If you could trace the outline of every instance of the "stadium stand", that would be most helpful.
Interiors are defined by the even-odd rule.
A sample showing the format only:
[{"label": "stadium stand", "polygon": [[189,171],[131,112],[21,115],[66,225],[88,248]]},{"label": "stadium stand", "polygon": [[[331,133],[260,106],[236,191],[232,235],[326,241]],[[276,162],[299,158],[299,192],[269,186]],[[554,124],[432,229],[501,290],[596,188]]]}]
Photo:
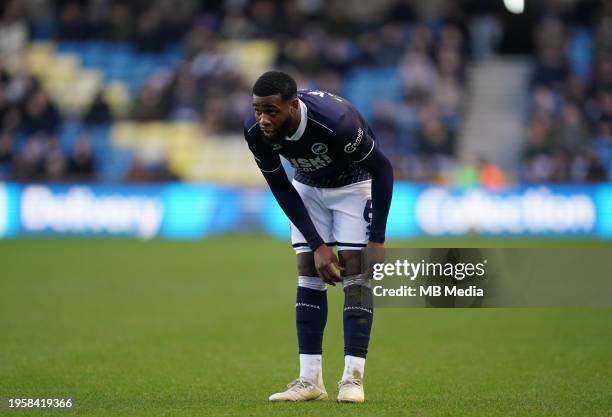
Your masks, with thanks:
[{"label": "stadium stand", "polygon": [[612,177],[612,42],[612,37],[610,21],[612,9],[610,2],[581,1],[574,5],[552,3],[541,14],[535,36],[536,46],[530,92],[528,129],[520,175],[521,179],[528,182],[567,182],[604,181]]},{"label": "stadium stand", "polygon": [[[499,9],[472,1],[445,2],[435,13],[426,13],[411,0],[383,1],[367,21],[334,2],[252,0],[199,2],[194,0],[138,2],[11,0],[1,4],[0,34],[0,179],[51,181],[89,180],[108,181],[216,181],[247,184],[261,184],[241,137],[242,117],[250,108],[249,88],[256,75],[273,66],[294,73],[300,85],[333,91],[350,99],[370,121],[386,153],[392,158],[397,178],[448,183],[465,174],[465,167],[456,162],[464,111],[470,99],[467,81],[471,61],[494,55],[499,44],[501,15]],[[606,25],[592,20],[602,12],[586,0],[571,8],[542,8],[538,13],[539,24],[528,134],[521,166],[508,174],[527,181],[577,181],[607,179],[612,171],[610,136],[610,50]],[[367,14],[375,6],[353,2]]]}]

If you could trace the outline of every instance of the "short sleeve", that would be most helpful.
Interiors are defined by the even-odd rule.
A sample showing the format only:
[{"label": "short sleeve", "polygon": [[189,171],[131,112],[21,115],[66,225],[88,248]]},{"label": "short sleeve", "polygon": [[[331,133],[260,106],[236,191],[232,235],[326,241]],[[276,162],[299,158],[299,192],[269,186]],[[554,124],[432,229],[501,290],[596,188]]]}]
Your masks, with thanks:
[{"label": "short sleeve", "polygon": [[245,128],[244,135],[250,150],[253,154],[256,163],[260,170],[265,173],[273,172],[281,168],[282,165],[278,154],[273,151],[270,147],[253,138]]},{"label": "short sleeve", "polygon": [[348,112],[342,116],[334,132],[342,147],[342,153],[351,160],[355,162],[361,162],[371,153],[375,145],[371,132],[366,124],[358,115]]}]

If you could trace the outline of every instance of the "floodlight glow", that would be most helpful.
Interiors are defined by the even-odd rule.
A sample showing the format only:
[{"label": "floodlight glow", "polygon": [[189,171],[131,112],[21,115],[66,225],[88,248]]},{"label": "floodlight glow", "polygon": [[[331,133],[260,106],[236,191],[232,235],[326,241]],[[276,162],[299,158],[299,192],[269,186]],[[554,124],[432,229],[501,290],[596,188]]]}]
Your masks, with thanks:
[{"label": "floodlight glow", "polygon": [[524,12],[525,4],[524,0],[504,0],[504,4],[507,10],[512,13],[516,14],[520,14]]}]

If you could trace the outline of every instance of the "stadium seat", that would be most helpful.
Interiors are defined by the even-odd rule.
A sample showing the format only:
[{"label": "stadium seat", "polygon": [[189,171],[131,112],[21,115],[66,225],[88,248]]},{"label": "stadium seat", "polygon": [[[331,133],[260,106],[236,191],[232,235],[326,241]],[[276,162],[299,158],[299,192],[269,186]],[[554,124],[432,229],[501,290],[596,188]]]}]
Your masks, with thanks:
[{"label": "stadium seat", "polygon": [[237,63],[237,68],[241,70],[246,79],[250,82],[254,81],[261,73],[272,66],[277,49],[275,44],[269,41],[259,40],[254,41],[232,41],[224,42],[222,46],[223,50]]},{"label": "stadium seat", "polygon": [[594,44],[592,30],[585,28],[581,28],[573,31],[569,39],[568,46],[568,55],[570,68],[573,74],[577,75],[583,82],[587,82],[590,75]]},{"label": "stadium seat", "polygon": [[133,158],[133,152],[126,150],[112,149],[108,152],[102,154],[98,160],[100,167],[99,176],[102,181],[115,182],[122,180],[128,172]]},{"label": "stadium seat", "polygon": [[129,113],[130,107],[130,94],[128,85],[122,81],[112,81],[107,84],[104,93],[106,99],[114,115],[118,117],[124,117]]},{"label": "stadium seat", "polygon": [[367,68],[358,69],[347,79],[345,89],[347,92],[346,96],[362,113],[366,119],[371,119],[373,112],[373,105],[377,99],[382,98],[395,103],[401,99],[400,79],[395,68],[379,68],[373,69]]}]

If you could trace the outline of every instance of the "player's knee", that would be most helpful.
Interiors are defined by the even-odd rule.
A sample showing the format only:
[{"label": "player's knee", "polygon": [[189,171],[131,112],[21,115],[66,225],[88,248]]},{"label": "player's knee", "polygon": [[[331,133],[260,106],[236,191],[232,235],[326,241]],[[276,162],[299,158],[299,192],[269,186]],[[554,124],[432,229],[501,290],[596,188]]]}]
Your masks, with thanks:
[{"label": "player's knee", "polygon": [[299,276],[312,277],[319,277],[318,273],[315,267],[313,253],[311,252],[305,252],[297,254],[297,268]]},{"label": "player's knee", "polygon": [[352,276],[357,275],[361,273],[361,260],[362,250],[343,250],[338,252],[340,264],[345,269],[341,272],[343,276]]}]

